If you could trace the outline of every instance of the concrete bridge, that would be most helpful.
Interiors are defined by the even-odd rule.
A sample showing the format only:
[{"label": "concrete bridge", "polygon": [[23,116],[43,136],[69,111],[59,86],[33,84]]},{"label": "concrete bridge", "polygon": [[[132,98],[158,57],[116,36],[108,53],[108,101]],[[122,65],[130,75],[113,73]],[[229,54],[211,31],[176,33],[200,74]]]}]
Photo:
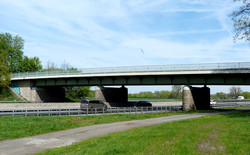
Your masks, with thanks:
[{"label": "concrete bridge", "polygon": [[[12,82],[11,87],[19,94],[31,101],[63,101],[65,93],[63,87],[72,86],[100,86],[97,90],[96,97],[108,102],[122,102],[127,101],[127,89],[123,86],[135,85],[184,85],[189,86],[184,89],[184,92],[192,91],[191,95],[183,95],[186,100],[191,100],[187,102],[202,102],[206,101],[206,107],[209,107],[210,93],[210,89],[206,85],[250,85],[250,62],[236,62],[232,63],[215,63],[172,65],[135,66],[117,67],[89,68],[86,68],[79,71],[64,71],[42,72],[32,72],[12,74]],[[204,88],[199,88],[191,87],[191,85],[205,85]],[[108,88],[103,86],[122,86],[121,88]],[[185,105],[185,99],[183,99],[183,104]],[[197,106],[192,108],[197,108]]]}]

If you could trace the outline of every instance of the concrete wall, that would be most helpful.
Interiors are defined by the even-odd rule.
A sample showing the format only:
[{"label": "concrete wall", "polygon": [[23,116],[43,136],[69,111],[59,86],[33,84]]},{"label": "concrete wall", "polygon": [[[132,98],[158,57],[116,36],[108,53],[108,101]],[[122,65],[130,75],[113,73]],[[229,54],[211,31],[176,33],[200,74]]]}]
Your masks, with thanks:
[{"label": "concrete wall", "polygon": [[37,109],[67,109],[80,108],[80,103],[0,103],[0,110],[29,110],[34,109],[32,110]]},{"label": "concrete wall", "polygon": [[114,107],[127,106],[131,106],[128,102],[128,89],[124,87],[119,88],[115,88],[105,87],[99,86],[101,87],[96,87],[95,98],[99,100],[101,100],[110,104],[110,106]]},{"label": "concrete wall", "polygon": [[25,80],[27,81],[16,81],[16,82],[20,88],[20,95],[26,99],[27,100],[33,102],[61,102],[65,101],[65,90],[61,87],[60,86],[58,87],[53,86],[49,87],[35,87],[35,86],[34,82],[30,80]]},{"label": "concrete wall", "polygon": [[187,111],[188,110],[206,110],[210,109],[210,88],[206,87],[200,87],[185,86],[183,90],[183,110]]}]

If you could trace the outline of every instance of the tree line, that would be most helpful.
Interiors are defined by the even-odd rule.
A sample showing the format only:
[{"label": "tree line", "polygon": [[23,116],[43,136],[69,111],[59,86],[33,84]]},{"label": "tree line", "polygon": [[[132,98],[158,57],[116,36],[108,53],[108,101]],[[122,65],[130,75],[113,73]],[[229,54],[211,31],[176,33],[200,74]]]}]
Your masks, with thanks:
[{"label": "tree line", "polygon": [[[129,98],[144,98],[161,99],[181,99],[182,97],[182,89],[180,89],[180,86],[172,86],[172,91],[165,90],[159,91],[149,92],[151,91],[145,91],[137,93],[129,94],[128,95]],[[239,96],[244,96],[245,99],[250,99],[250,92],[245,91],[244,93],[240,87],[232,87],[230,88],[229,89],[229,93],[219,92],[216,93],[211,95],[211,99],[235,99]],[[176,89],[176,87],[179,87],[179,89]]]}]

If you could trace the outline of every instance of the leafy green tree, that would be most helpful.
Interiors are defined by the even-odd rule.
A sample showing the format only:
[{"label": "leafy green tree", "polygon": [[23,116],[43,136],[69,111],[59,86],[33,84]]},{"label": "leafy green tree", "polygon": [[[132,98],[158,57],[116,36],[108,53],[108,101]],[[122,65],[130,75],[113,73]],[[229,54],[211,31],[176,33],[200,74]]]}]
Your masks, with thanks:
[{"label": "leafy green tree", "polygon": [[228,97],[226,93],[221,92],[217,92],[214,96],[213,94],[213,99],[227,99]]},{"label": "leafy green tree", "polygon": [[36,71],[40,71],[42,68],[41,62],[38,57],[30,57],[30,58],[26,56],[25,55],[19,64],[18,71],[19,72],[29,72]]},{"label": "leafy green tree", "polygon": [[245,99],[250,99],[250,92],[242,92],[240,96],[244,96]]},{"label": "leafy green tree", "polygon": [[71,100],[79,100],[83,98],[89,97],[90,95],[94,95],[93,94],[90,89],[90,87],[67,87],[66,90],[66,98],[70,99]]},{"label": "leafy green tree", "polygon": [[8,69],[7,62],[7,57],[5,52],[3,52],[5,51],[0,49],[0,87],[2,87],[8,85],[10,82],[9,67]]},{"label": "leafy green tree", "polygon": [[7,59],[7,64],[9,67],[9,71],[13,73],[19,72],[18,71],[18,65],[21,61],[22,60],[23,52],[24,40],[20,37],[17,35],[18,36],[13,36],[9,33],[3,33],[5,34],[0,34],[0,50],[1,50],[5,51]]},{"label": "leafy green tree", "polygon": [[236,10],[232,13],[232,19],[234,23],[234,28],[235,32],[234,41],[236,41],[236,39],[244,40],[250,42],[250,4],[249,0],[234,0],[234,2],[239,1],[243,2],[242,3],[242,6]]}]

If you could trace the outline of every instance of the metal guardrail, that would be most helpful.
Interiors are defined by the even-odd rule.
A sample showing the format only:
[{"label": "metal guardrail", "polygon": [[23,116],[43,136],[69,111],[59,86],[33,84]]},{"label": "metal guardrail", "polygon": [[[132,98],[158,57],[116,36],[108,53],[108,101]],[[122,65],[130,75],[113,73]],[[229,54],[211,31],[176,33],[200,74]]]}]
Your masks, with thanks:
[{"label": "metal guardrail", "polygon": [[[124,107],[108,108],[96,109],[98,108],[88,109],[46,109],[26,110],[0,110],[0,116],[59,116],[68,115],[72,116],[76,115],[83,116],[92,115],[113,114],[143,114],[150,113],[167,112],[180,111],[182,110],[182,106],[157,106],[155,107]],[[217,104],[211,105],[211,109],[216,109],[231,108],[245,106],[250,106],[250,103],[243,103],[245,104],[237,103],[219,103],[221,104]]]},{"label": "metal guardrail", "polygon": [[181,71],[179,72],[186,71],[197,71],[218,70],[227,70],[250,69],[250,62],[235,62],[231,63],[213,63],[193,64],[187,64],[167,65],[162,65],[142,66],[133,66],[115,67],[111,67],[91,68],[85,68],[78,71],[74,70],[60,71],[47,71],[33,72],[17,73],[11,74],[11,77],[14,78],[34,77],[47,76],[53,76],[74,75],[95,74],[116,73],[129,73],[150,72],[162,72]]},{"label": "metal guardrail", "polygon": [[99,109],[95,108],[91,109],[48,109],[26,110],[0,110],[0,116],[20,116],[18,115],[25,116],[53,116],[72,115],[91,115],[110,114],[141,114],[150,113],[167,112],[178,111],[182,110],[182,106],[165,106],[163,107],[126,107],[108,108],[104,109],[106,108]]},{"label": "metal guardrail", "polygon": [[250,105],[249,101],[248,103],[242,103],[238,102],[240,103],[224,103],[214,104],[210,106],[212,109],[217,109],[230,108],[239,107],[246,106],[250,106]]}]

